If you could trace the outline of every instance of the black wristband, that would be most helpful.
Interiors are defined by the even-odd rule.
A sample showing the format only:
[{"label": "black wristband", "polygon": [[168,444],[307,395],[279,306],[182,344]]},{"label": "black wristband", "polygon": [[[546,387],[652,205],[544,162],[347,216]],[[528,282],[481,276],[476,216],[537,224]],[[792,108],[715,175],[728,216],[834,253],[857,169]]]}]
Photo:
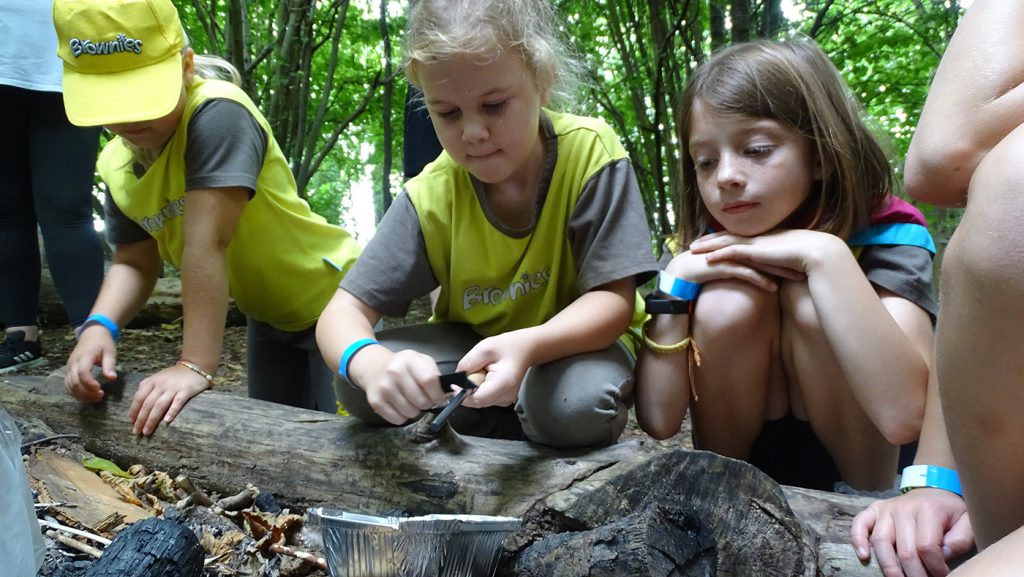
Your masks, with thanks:
[{"label": "black wristband", "polygon": [[645,312],[652,315],[663,314],[688,314],[691,302],[687,300],[658,298],[654,295],[648,295],[645,299]]}]

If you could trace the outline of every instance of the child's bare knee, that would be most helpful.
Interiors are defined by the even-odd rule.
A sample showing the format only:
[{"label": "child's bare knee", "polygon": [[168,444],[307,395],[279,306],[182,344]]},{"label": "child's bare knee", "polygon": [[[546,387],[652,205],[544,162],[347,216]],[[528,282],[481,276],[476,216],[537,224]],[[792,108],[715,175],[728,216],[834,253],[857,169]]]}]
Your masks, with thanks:
[{"label": "child's bare knee", "polygon": [[779,300],[785,321],[803,333],[822,331],[820,319],[809,289],[806,283],[785,282],[780,285],[779,292]]},{"label": "child's bare knee", "polygon": [[776,316],[775,312],[778,308],[778,295],[761,289],[742,281],[718,281],[705,286],[699,299],[694,313],[695,323],[700,325],[703,331],[719,334],[724,332],[732,334],[744,334],[762,327],[765,322]]}]

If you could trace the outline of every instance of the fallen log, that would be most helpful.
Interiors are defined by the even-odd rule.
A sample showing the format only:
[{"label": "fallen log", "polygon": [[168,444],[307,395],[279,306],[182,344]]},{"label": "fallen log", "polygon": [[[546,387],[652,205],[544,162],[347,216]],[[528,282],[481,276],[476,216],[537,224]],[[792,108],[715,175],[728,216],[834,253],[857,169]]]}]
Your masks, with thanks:
[{"label": "fallen log", "polygon": [[[684,516],[706,530],[692,533],[699,551],[714,550],[714,572],[677,574],[784,576],[880,576],[877,565],[861,566],[848,543],[849,518],[869,503],[870,499],[782,488],[749,464],[700,451],[659,450],[639,440],[597,450],[562,451],[527,443],[463,437],[447,429],[438,439],[421,445],[410,442],[411,429],[370,427],[355,420],[209,391],[194,398],[170,427],[163,427],[151,438],[132,437],[126,415],[137,377],[131,378],[123,391],[111,390],[103,405],[81,405],[66,395],[61,378],[7,376],[0,380],[0,402],[15,417],[40,419],[58,433],[78,433],[87,450],[126,466],[135,463],[189,477],[205,489],[229,496],[249,483],[271,492],[280,502],[297,507],[322,506],[369,514],[402,511],[412,514],[457,513],[522,517],[522,528],[505,543],[509,557],[499,568],[499,575],[633,575],[628,568],[668,566],[649,555],[659,537],[687,526]],[[580,556],[575,571],[544,572],[540,562],[527,562],[530,550],[539,560],[563,542],[583,543],[619,531],[619,535],[645,535],[646,552],[638,552],[629,538],[620,539],[618,547],[603,546],[600,555]]]}]

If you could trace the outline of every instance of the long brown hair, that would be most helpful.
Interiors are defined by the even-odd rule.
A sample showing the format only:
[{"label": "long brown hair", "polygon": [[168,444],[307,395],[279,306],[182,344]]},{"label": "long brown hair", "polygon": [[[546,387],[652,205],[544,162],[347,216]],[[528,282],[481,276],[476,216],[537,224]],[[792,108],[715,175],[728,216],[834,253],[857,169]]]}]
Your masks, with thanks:
[{"label": "long brown hair", "polygon": [[682,158],[682,188],[678,216],[680,246],[686,246],[707,231],[709,215],[698,190],[694,163],[689,150],[691,115],[697,102],[719,113],[771,119],[793,128],[807,139],[821,164],[823,175],[819,189],[813,191],[804,206],[809,216],[807,228],[828,232],[843,238],[867,225],[870,214],[893,188],[894,177],[887,153],[865,122],[862,108],[847,86],[834,65],[817,44],[808,39],[778,42],[757,41],[730,46],[714,56],[693,74],[677,106],[677,126]]}]

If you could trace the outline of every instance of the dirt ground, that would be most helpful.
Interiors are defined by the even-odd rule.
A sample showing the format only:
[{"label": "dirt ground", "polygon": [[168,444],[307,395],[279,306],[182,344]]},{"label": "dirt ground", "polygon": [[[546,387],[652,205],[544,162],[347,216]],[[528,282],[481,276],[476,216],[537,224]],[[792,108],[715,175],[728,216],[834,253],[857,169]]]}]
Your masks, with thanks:
[{"label": "dirt ground", "polygon": [[[119,372],[150,374],[172,365],[180,356],[182,325],[178,323],[142,328],[130,328],[123,331],[118,343],[118,368]],[[230,326],[226,328],[221,363],[218,372],[217,390],[224,392],[242,395],[246,394],[245,360],[246,346],[245,326]],[[76,342],[68,327],[50,327],[42,329],[43,353],[48,363],[38,367],[19,370],[17,374],[47,376],[59,371],[63,371],[65,363]]]}]

